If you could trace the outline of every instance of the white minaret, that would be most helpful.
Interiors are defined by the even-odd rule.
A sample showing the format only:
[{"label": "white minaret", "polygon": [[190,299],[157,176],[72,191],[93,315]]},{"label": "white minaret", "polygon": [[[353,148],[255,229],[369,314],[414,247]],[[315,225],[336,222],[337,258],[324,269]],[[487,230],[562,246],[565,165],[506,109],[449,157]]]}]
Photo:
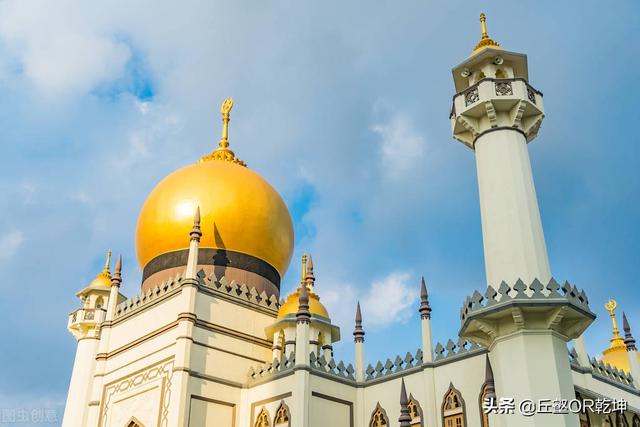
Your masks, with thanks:
[{"label": "white minaret", "polygon": [[514,283],[518,278],[529,284],[536,277],[545,284],[551,276],[548,259],[537,201],[527,146],[536,136],[544,115],[542,94],[528,84],[527,57],[522,54],[505,51],[487,35],[484,13],[480,18],[482,26],[482,38],[469,58],[452,70],[457,93],[454,97],[451,118],[453,137],[475,151],[480,201],[487,284],[498,289],[501,282]]},{"label": "white minaret", "polygon": [[[484,344],[488,348],[497,397],[513,398],[517,404],[528,399],[536,402],[542,399],[573,399],[575,395],[566,341],[578,338],[596,316],[590,311],[585,294],[572,287],[559,293],[557,283],[552,281],[528,153],[527,143],[535,139],[544,115],[542,95],[528,83],[527,58],[522,54],[505,51],[486,34],[485,15],[481,14],[482,37],[469,58],[452,70],[457,93],[454,97],[451,118],[453,137],[475,151],[477,168],[487,282],[488,286],[484,294],[477,292],[462,307],[460,336]],[[579,420],[575,414],[554,415],[538,414],[526,416],[516,412],[512,415],[495,414],[495,420],[503,427],[577,427]]]},{"label": "white minaret", "polygon": [[105,318],[105,306],[108,300],[111,288],[110,286],[112,278],[109,269],[111,254],[110,250],[107,255],[107,260],[104,268],[89,285],[77,294],[83,305],[69,315],[68,329],[77,340],[77,348],[69,388],[62,425],[66,427],[81,426],[85,425],[88,409],[89,394],[91,389],[96,361],[96,354],[100,338],[100,327]]}]

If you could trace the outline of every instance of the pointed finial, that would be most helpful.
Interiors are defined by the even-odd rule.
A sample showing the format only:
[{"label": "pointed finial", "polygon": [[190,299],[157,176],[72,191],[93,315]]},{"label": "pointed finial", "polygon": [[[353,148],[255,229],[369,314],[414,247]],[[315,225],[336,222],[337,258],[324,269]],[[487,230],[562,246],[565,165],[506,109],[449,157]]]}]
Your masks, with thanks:
[{"label": "pointed finial", "polygon": [[625,334],[624,342],[628,351],[637,351],[636,345],[636,341],[632,335],[630,326],[626,317],[626,315],[623,311],[623,327]]},{"label": "pointed finial", "polygon": [[243,161],[235,157],[235,153],[229,149],[228,132],[230,117],[230,112],[233,107],[234,103],[232,98],[228,98],[223,101],[220,111],[221,111],[223,125],[221,138],[219,142],[219,147],[210,154],[201,158],[200,162],[212,160],[220,160],[229,161],[243,166],[247,166]]},{"label": "pointed finial", "polygon": [[194,215],[194,219],[193,226],[190,232],[190,236],[191,240],[195,240],[200,241],[200,239],[202,235],[200,224],[201,219],[200,214],[200,207],[198,206]]},{"label": "pointed finial", "polygon": [[481,32],[481,39],[479,43],[475,47],[473,51],[474,53],[479,50],[485,47],[491,47],[500,49],[500,45],[489,37],[488,35],[486,23],[486,15],[483,13],[480,14]]},{"label": "pointed finial", "polygon": [[107,255],[105,265],[103,271],[105,273],[109,274],[110,272],[110,267],[111,257],[112,253],[110,249],[109,249],[107,253]]},{"label": "pointed finial", "polygon": [[398,420],[400,424],[400,427],[410,427],[411,423],[411,417],[409,407],[409,401],[408,399],[404,379],[403,377],[401,382],[400,401],[400,416]]},{"label": "pointed finial", "polygon": [[305,254],[303,254],[301,258],[302,262],[301,275],[301,285],[305,283],[306,283],[307,265],[307,255]]},{"label": "pointed finial", "polygon": [[486,389],[485,398],[496,399],[495,388],[494,376],[492,368],[488,355],[486,356],[485,371],[485,383]]},{"label": "pointed finial", "polygon": [[617,303],[614,299],[610,299],[605,305],[605,307],[609,313],[612,320],[613,334],[614,338],[612,339],[620,338],[619,334],[619,330],[617,324],[615,316],[615,310],[617,307]]},{"label": "pointed finial", "polygon": [[421,315],[421,319],[430,319],[432,310],[429,304],[428,299],[428,294],[427,292],[426,283],[423,276],[421,279],[421,303],[419,309]]},{"label": "pointed finial", "polygon": [[305,281],[307,285],[308,285],[310,290],[313,290],[313,288],[315,284],[315,280],[313,262],[312,257],[309,253],[308,258],[308,260],[306,268],[306,279]]},{"label": "pointed finial", "polygon": [[354,342],[358,343],[359,342],[364,342],[364,338],[365,334],[364,330],[362,326],[362,317],[360,305],[358,300],[357,305],[355,319],[355,328],[353,333],[354,337]]},{"label": "pointed finial", "polygon": [[298,310],[296,316],[298,322],[303,322],[308,323],[310,318],[309,305],[309,297],[307,285],[303,284],[300,288],[298,302]]},{"label": "pointed finial", "polygon": [[119,287],[122,281],[121,279],[122,259],[121,255],[119,255],[116,262],[115,269],[114,273],[111,279],[111,286],[115,286]]}]

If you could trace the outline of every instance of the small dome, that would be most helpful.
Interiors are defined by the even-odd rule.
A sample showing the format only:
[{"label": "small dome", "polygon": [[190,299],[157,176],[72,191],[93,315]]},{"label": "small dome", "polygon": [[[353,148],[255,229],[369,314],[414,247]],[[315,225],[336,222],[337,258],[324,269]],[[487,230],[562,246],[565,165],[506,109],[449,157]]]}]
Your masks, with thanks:
[{"label": "small dome", "polygon": [[88,286],[87,289],[99,289],[110,288],[111,284],[110,264],[111,254],[110,249],[107,254],[107,257],[105,265],[103,269],[92,281]]},{"label": "small dome", "polygon": [[[299,299],[300,287],[297,290],[288,295],[287,299],[281,306],[278,312],[277,318],[281,319],[290,314],[296,315],[299,307]],[[311,290],[309,293],[309,312],[314,315],[320,316],[329,319],[329,313],[321,302],[319,296]]]}]

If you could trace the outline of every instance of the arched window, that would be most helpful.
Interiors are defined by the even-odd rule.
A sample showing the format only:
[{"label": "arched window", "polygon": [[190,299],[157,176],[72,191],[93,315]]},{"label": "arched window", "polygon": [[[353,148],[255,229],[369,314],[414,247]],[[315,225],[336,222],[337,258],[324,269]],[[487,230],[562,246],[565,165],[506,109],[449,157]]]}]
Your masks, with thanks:
[{"label": "arched window", "polygon": [[465,404],[460,392],[450,383],[449,388],[445,394],[442,405],[443,427],[466,427],[466,421]]},{"label": "arched window", "polygon": [[506,75],[505,73],[502,69],[498,68],[495,73],[495,77],[499,79],[503,79],[508,77]]},{"label": "arched window", "polygon": [[255,425],[255,427],[270,427],[270,418],[268,413],[266,409],[264,408],[263,407],[257,418]]},{"label": "arched window", "polygon": [[133,417],[125,424],[125,427],[144,427],[143,425],[137,418]]},{"label": "arched window", "polygon": [[423,413],[421,408],[417,400],[410,394],[409,399],[408,408],[409,406],[409,414],[411,417],[411,426],[417,426],[424,427],[423,417]]},{"label": "arched window", "polygon": [[640,427],[640,418],[637,414],[633,416],[632,423],[632,427]]},{"label": "arched window", "polygon": [[276,412],[274,420],[274,426],[290,426],[290,420],[289,409],[287,405],[282,401]]},{"label": "arched window", "polygon": [[619,412],[617,413],[616,414],[616,427],[629,427],[629,425],[624,414]]},{"label": "arched window", "polygon": [[488,396],[488,384],[486,383],[482,386],[479,398],[480,417],[481,423],[481,427],[489,427],[489,418],[488,414],[484,409],[485,406],[484,403]]},{"label": "arched window", "polygon": [[[580,427],[591,427],[591,425],[589,415],[586,409],[583,409],[579,414],[578,413],[579,417]],[[584,408],[584,399],[582,395],[580,393],[576,392],[576,399],[577,399],[582,402],[582,407]]]},{"label": "arched window", "polygon": [[377,403],[376,407],[373,412],[371,416],[371,420],[369,426],[370,427],[381,427],[389,425],[389,421],[386,413],[379,403]]},{"label": "arched window", "polygon": [[95,308],[97,309],[101,309],[104,305],[104,300],[102,296],[101,296],[97,298]]}]

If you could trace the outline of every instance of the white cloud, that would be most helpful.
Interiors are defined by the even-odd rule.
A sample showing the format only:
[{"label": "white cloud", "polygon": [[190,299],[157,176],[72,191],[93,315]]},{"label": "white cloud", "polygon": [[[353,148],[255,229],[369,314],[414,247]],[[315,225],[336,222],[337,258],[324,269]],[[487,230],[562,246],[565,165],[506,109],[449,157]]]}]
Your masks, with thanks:
[{"label": "white cloud", "polygon": [[14,230],[0,236],[0,259],[4,259],[12,257],[20,247],[24,240],[22,231]]},{"label": "white cloud", "polygon": [[44,93],[48,95],[83,94],[100,84],[116,79],[122,75],[125,66],[131,55],[131,51],[125,43],[118,41],[110,34],[102,34],[99,28],[94,28],[98,20],[93,16],[81,16],[83,11],[75,9],[73,13],[65,14],[51,10],[51,4],[36,2],[5,2],[0,10],[0,36],[11,48],[18,63],[21,63],[24,75]]},{"label": "white cloud", "polygon": [[414,303],[418,295],[414,284],[407,284],[411,276],[405,272],[394,272],[381,279],[373,282],[365,296],[361,301],[362,310],[368,326],[384,327],[396,322],[406,321],[410,316],[414,314],[414,310],[409,309]]},{"label": "white cloud", "polygon": [[356,303],[360,301],[365,327],[385,328],[396,322],[405,322],[415,312],[409,308],[415,303],[418,295],[415,284],[409,283],[411,275],[405,272],[393,272],[382,278],[373,281],[371,285],[365,288],[364,295],[358,296],[357,289],[350,283],[321,282],[322,288],[318,290],[322,301],[328,310],[333,322],[350,331],[353,327],[354,323]]},{"label": "white cloud", "polygon": [[412,121],[404,114],[398,113],[393,117],[387,123],[374,125],[371,129],[381,136],[380,159],[384,173],[388,177],[396,179],[404,176],[414,168],[420,161],[424,155],[425,140],[417,131],[414,127]]}]

